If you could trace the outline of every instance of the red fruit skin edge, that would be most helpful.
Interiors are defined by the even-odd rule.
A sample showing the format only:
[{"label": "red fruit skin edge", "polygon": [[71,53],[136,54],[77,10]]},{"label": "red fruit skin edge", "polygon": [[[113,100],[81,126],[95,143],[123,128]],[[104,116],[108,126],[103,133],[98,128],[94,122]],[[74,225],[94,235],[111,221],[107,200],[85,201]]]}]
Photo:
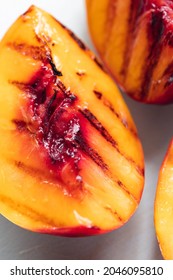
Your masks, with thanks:
[{"label": "red fruit skin edge", "polygon": [[71,227],[61,228],[43,229],[38,229],[34,231],[44,234],[55,235],[67,237],[83,237],[97,235],[106,233],[110,231],[111,230],[103,230],[97,227],[93,227],[77,226],[78,227],[69,228]]}]

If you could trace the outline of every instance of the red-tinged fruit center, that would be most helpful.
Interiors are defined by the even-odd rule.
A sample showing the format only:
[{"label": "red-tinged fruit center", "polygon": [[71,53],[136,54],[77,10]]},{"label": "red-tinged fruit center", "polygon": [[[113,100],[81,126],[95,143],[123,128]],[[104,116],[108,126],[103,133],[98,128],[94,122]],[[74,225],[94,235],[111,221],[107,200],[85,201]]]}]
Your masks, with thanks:
[{"label": "red-tinged fruit center", "polygon": [[86,153],[88,145],[85,137],[86,131],[86,120],[76,105],[78,98],[65,87],[54,72],[50,64],[44,64],[41,68],[31,79],[28,84],[15,84],[24,91],[27,97],[27,102],[25,112],[27,112],[27,116],[22,116],[23,120],[15,121],[16,124],[21,131],[24,126],[27,128],[24,130],[30,132],[35,139],[39,147],[41,153],[45,155],[43,157],[49,172],[59,181],[69,186],[69,191],[75,187],[82,188],[82,179],[80,175],[80,169],[79,164],[81,160],[82,154]]}]

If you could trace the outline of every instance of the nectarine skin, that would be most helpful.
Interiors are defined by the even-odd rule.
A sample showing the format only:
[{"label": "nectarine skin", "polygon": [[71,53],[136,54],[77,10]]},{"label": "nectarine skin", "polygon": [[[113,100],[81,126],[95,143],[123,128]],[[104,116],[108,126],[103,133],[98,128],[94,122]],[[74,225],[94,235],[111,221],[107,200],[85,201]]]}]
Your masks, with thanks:
[{"label": "nectarine skin", "polygon": [[0,162],[1,167],[0,178],[0,212],[11,221],[24,228],[38,232],[68,236],[80,236],[93,235],[110,231],[119,227],[129,220],[139,204],[143,189],[144,181],[144,163],[142,147],[133,121],[117,87],[105,71],[94,55],[75,35],[56,20],[52,16],[33,6],[20,17],[10,28],[0,43]]},{"label": "nectarine skin", "polygon": [[111,74],[118,83],[122,90],[128,93],[134,99],[145,103],[162,104],[173,103],[173,11],[173,6],[172,1],[158,0],[104,0],[86,0],[87,13],[88,19],[89,30],[95,46],[100,56]]}]

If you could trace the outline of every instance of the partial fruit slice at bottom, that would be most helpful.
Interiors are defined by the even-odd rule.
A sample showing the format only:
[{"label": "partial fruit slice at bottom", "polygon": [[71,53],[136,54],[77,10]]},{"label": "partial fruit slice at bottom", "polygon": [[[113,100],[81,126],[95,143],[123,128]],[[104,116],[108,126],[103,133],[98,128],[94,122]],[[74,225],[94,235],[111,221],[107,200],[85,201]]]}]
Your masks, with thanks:
[{"label": "partial fruit slice at bottom", "polygon": [[156,195],[155,202],[155,222],[156,232],[160,247],[162,254],[164,258],[169,260],[173,260],[173,139],[170,144],[166,155],[160,170]]},{"label": "partial fruit slice at bottom", "polygon": [[0,47],[0,186],[0,212],[10,220],[23,227],[34,231],[71,236],[88,235],[106,232],[122,226],[131,216],[137,208],[142,194],[144,179],[144,168],[143,153],[133,120],[116,86],[98,62],[96,58],[76,36],[62,25],[50,15],[33,6],[14,23],[1,42]]}]

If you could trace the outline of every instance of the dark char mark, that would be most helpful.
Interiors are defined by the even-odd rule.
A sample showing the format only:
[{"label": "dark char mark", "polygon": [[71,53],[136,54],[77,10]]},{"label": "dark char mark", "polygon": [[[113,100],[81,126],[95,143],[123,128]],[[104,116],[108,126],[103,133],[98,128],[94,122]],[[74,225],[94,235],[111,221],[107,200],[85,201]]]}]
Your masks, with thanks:
[{"label": "dark char mark", "polygon": [[104,172],[108,171],[108,167],[99,154],[93,149],[89,146],[85,139],[81,134],[81,131],[80,134],[79,132],[77,136],[76,134],[76,138],[75,140],[78,145],[79,143],[79,146],[83,152],[84,151],[99,167],[101,167],[101,168]]},{"label": "dark char mark", "polygon": [[25,131],[28,130],[27,127],[27,123],[25,121],[16,119],[13,119],[12,121],[16,126],[19,132]]},{"label": "dark char mark", "polygon": [[82,77],[86,75],[86,73],[81,71],[77,71],[76,74],[80,77]]},{"label": "dark char mark", "polygon": [[57,21],[55,22],[59,24],[57,25],[59,25],[68,32],[69,35],[75,40],[78,45],[82,50],[87,51],[88,49],[87,47],[75,34],[68,28],[55,18],[56,17],[51,16],[54,21]]},{"label": "dark char mark", "polygon": [[145,0],[131,0],[130,10],[129,11],[128,24],[128,28],[126,42],[126,46],[124,54],[124,59],[122,68],[120,72],[121,72],[121,74],[125,76],[127,71],[130,59],[131,49],[131,47],[135,38],[135,34],[136,28],[138,25],[138,19],[139,19],[144,7],[144,4]]},{"label": "dark char mark", "polygon": [[119,221],[123,223],[124,221],[120,215],[119,215],[117,211],[113,210],[111,207],[105,206],[107,207],[104,207],[106,211],[109,211],[113,216],[117,217]]},{"label": "dark char mark", "polygon": [[[41,61],[44,63],[49,63],[51,67],[54,74],[54,75],[58,76],[62,76],[62,72],[58,70],[57,69],[53,61],[50,49],[45,45],[43,44],[39,46],[27,45],[29,44],[22,43],[18,43],[14,42],[12,43],[8,43],[8,46],[11,48],[15,49],[15,50],[23,55],[32,57],[34,60]],[[40,40],[37,35],[37,37],[36,37],[40,44]]]},{"label": "dark char mark", "polygon": [[[59,225],[55,224],[55,222],[51,219],[38,212],[30,207],[25,205],[21,204],[21,202],[14,201],[10,198],[6,196],[0,195],[0,200],[4,203],[8,205],[9,205],[10,208],[16,210],[21,214],[26,217],[26,216],[31,219],[37,221],[39,220],[45,224],[55,228],[55,227],[59,227]],[[61,224],[60,226],[62,226]]]},{"label": "dark char mark", "polygon": [[88,109],[83,109],[85,110],[80,110],[80,111],[84,116],[91,124],[91,125],[95,127],[107,141],[111,143],[113,147],[114,147],[119,151],[117,143],[107,131],[97,119]]},{"label": "dark char mark", "polygon": [[134,166],[137,172],[142,176],[144,175],[144,170],[138,166],[134,160],[128,157],[121,152],[118,146],[118,144],[112,137],[99,121],[97,119],[88,109],[83,109],[85,110],[79,110],[86,119],[90,122],[93,127],[97,129],[100,133],[106,140],[107,141],[115,148],[117,152],[123,156],[127,161],[131,162]]},{"label": "dark char mark", "polygon": [[85,44],[85,43],[80,40],[78,36],[74,34],[71,30],[64,25],[55,18],[51,16],[55,22],[56,21],[63,29],[65,29],[68,33],[78,45],[83,51],[87,52],[90,57],[97,65],[102,71],[107,72],[103,65],[99,60],[89,49]]},{"label": "dark char mark", "polygon": [[33,58],[35,60],[39,61],[43,61],[45,58],[45,47],[43,46],[37,46],[29,45],[24,43],[20,43],[12,42],[13,43],[8,43],[7,46],[15,50],[25,56],[29,56]]},{"label": "dark char mark", "polygon": [[143,78],[143,82],[141,88],[141,99],[145,99],[148,93],[151,83],[154,69],[157,64],[163,47],[161,39],[164,32],[165,27],[164,20],[164,15],[162,11],[160,10],[156,10],[151,12],[151,20],[148,25],[148,42],[152,42],[149,47],[149,53],[148,57],[146,61],[146,66]]},{"label": "dark char mark", "polygon": [[104,97],[102,93],[96,90],[93,90],[94,93],[97,98],[102,101],[105,106],[109,108],[120,121],[123,125],[126,128],[130,130],[134,137],[138,137],[137,132],[132,128],[130,128],[126,120],[121,118],[121,117],[115,110],[112,104]]},{"label": "dark char mark", "polygon": [[49,62],[52,68],[54,75],[59,76],[63,76],[61,71],[57,70],[57,69],[54,63],[53,62],[52,58],[48,60],[50,61]]}]

